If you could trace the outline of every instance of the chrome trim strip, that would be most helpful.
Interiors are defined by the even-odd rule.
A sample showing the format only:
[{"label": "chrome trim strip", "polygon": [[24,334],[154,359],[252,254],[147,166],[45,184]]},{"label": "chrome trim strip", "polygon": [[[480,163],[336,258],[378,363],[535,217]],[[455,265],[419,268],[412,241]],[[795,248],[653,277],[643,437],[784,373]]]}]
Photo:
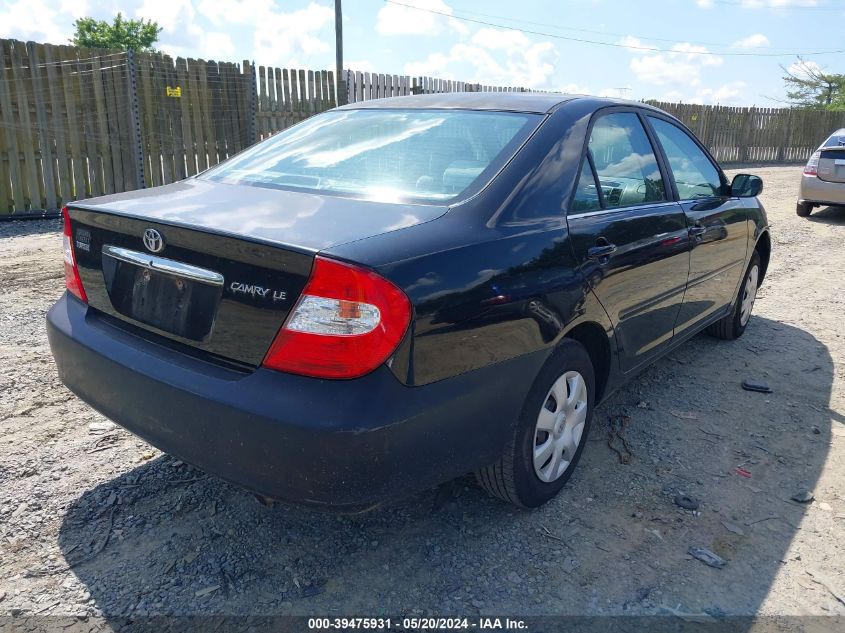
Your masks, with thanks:
[{"label": "chrome trim strip", "polygon": [[103,254],[125,262],[160,272],[179,276],[203,283],[216,286],[223,286],[224,278],[222,274],[206,269],[150,254],[110,245],[103,245],[102,250]]},{"label": "chrome trim strip", "polygon": [[[576,220],[583,218],[605,215],[619,214],[627,212],[653,208],[656,209],[672,207],[679,205],[676,201],[659,201],[652,203],[646,203],[621,207],[611,207],[578,213],[567,211],[566,216],[568,220]],[[678,211],[683,211],[679,206]]]}]

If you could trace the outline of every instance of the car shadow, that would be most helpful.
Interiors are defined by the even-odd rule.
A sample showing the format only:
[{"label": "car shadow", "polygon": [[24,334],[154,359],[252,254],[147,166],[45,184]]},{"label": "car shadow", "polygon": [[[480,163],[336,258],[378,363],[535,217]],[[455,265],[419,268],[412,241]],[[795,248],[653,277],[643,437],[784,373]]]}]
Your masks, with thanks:
[{"label": "car shadow", "polygon": [[827,206],[813,211],[811,215],[806,218],[807,220],[820,223],[841,225],[845,223],[845,207],[833,206]]},{"label": "car shadow", "polygon": [[[536,511],[519,510],[489,498],[469,476],[360,515],[333,515],[286,504],[262,505],[250,494],[165,455],[81,493],[66,511],[58,538],[64,557],[106,618],[115,622],[152,615],[398,615],[402,614],[643,615],[672,613],[672,608],[714,619],[757,614],[783,566],[810,506],[789,500],[797,490],[813,490],[825,464],[831,440],[830,393],[835,369],[827,348],[803,329],[755,316],[742,340],[730,343],[700,335],[660,361],[596,409],[590,441],[580,466],[557,499]],[[687,555],[689,546],[705,547],[727,561],[725,569],[713,569]],[[702,503],[698,511],[682,511],[672,503],[676,494],[692,495]],[[739,387],[744,378],[768,382],[772,394],[746,392]],[[627,461],[607,447],[608,440],[629,453]],[[608,419],[627,415],[628,424],[609,426]]]}]

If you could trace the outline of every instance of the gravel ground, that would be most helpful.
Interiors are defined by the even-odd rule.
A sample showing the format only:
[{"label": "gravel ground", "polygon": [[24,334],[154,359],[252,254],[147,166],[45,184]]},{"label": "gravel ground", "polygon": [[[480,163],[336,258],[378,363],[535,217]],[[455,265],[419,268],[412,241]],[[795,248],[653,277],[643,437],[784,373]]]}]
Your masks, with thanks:
[{"label": "gravel ground", "polygon": [[[536,511],[520,511],[491,499],[468,477],[361,516],[334,516],[282,504],[264,507],[251,495],[176,461],[107,421],[69,393],[58,381],[45,336],[44,315],[63,287],[59,222],[0,222],[0,615],[46,614],[112,618],[158,614],[325,614],[330,616],[444,614],[704,614],[717,619],[727,614],[845,615],[845,392],[843,388],[845,278],[835,271],[845,267],[845,210],[820,210],[807,220],[794,216],[799,168],[771,167],[752,170],[763,177],[773,237],[772,263],[745,337],[731,344],[701,335],[662,360],[596,410],[590,442],[575,476],[555,501]],[[630,416],[622,431],[631,453],[626,464],[607,446],[611,415]],[[711,568],[687,554],[695,546],[708,548],[727,561],[723,569]],[[739,388],[745,377],[769,382],[773,394],[750,393]],[[701,501],[698,511],[681,510],[672,501],[680,493]],[[814,493],[814,501],[799,504],[789,498],[802,490]]]}]

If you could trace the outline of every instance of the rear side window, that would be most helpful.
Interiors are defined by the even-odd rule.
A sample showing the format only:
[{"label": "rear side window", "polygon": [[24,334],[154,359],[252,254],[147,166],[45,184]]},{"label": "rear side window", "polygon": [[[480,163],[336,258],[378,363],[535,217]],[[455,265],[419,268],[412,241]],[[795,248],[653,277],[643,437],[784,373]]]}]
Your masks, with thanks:
[{"label": "rear side window", "polygon": [[653,149],[638,117],[633,113],[616,113],[603,116],[594,123],[589,142],[589,149],[592,153],[597,174],[606,206],[610,208],[628,206],[666,200],[665,188]]},{"label": "rear side window", "polygon": [[719,172],[695,142],[686,132],[674,125],[661,119],[648,117],[666,156],[681,200],[720,196],[723,192],[722,183]]},{"label": "rear side window", "polygon": [[582,164],[580,175],[575,194],[572,204],[569,210],[569,215],[600,209],[601,205],[595,178],[594,173],[587,158],[585,157]]}]

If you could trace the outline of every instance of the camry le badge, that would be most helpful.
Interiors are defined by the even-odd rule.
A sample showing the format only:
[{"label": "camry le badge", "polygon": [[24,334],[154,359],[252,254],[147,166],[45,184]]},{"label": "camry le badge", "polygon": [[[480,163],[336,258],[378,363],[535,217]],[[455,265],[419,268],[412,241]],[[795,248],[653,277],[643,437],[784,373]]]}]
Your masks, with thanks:
[{"label": "camry le badge", "polygon": [[151,253],[157,253],[162,251],[164,247],[164,240],[161,234],[156,229],[148,228],[144,231],[143,238],[144,245]]}]

